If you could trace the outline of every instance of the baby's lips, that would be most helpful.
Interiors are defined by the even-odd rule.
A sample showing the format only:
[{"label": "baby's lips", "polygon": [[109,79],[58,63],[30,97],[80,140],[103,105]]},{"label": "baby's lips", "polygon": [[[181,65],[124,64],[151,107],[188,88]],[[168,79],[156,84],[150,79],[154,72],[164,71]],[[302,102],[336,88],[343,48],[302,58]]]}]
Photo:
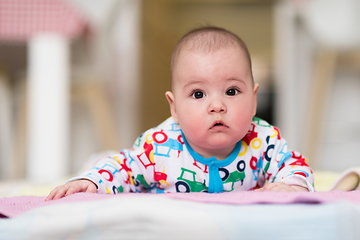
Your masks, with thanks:
[{"label": "baby's lips", "polygon": [[218,126],[220,126],[229,127],[221,121],[216,121],[212,126],[211,128]]}]

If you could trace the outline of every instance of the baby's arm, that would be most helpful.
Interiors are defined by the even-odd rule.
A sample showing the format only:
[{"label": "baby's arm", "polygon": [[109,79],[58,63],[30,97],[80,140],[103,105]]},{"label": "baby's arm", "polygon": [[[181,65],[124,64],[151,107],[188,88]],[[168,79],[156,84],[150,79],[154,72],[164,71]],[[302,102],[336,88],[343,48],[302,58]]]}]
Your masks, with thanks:
[{"label": "baby's arm", "polygon": [[52,190],[46,199],[46,201],[59,199],[65,196],[80,192],[88,192],[95,193],[97,192],[97,188],[95,184],[91,181],[89,180],[82,179],[80,180],[72,181],[67,183],[63,185],[61,185]]},{"label": "baby's arm", "polygon": [[315,191],[313,186],[314,178],[312,170],[307,163],[307,159],[299,153],[294,151],[288,150],[286,140],[280,137],[280,133],[277,129],[277,133],[267,139],[267,148],[263,155],[265,160],[263,166],[263,170],[265,173],[264,178],[269,182],[262,187],[260,191],[308,191],[312,192]]}]

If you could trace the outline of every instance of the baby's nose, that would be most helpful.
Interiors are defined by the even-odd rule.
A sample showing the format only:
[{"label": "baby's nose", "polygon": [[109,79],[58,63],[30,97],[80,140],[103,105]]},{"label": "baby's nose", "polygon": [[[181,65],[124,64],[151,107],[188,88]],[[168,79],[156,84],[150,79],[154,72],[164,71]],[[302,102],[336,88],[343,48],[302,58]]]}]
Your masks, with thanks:
[{"label": "baby's nose", "polygon": [[215,100],[211,102],[209,109],[209,112],[212,113],[225,113],[226,111],[226,107],[224,103],[220,100],[219,99],[215,99]]}]

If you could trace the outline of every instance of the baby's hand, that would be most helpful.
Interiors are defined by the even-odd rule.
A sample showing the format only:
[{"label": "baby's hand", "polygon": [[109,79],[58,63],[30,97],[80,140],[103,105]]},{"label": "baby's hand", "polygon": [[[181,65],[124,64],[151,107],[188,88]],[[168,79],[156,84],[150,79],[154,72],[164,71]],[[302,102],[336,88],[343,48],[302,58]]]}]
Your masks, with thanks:
[{"label": "baby's hand", "polygon": [[257,192],[265,191],[269,191],[284,192],[289,192],[304,191],[308,191],[308,189],[304,187],[298,186],[291,185],[293,186],[291,186],[281,182],[277,182],[275,183],[271,183],[267,184],[262,188],[253,190]]},{"label": "baby's hand", "polygon": [[88,180],[77,180],[75,181],[69,182],[63,185],[57,187],[53,190],[52,190],[48,196],[45,201],[53,200],[62,198],[62,197],[70,195],[79,192],[87,192],[96,193],[97,189],[96,185],[92,182]]}]

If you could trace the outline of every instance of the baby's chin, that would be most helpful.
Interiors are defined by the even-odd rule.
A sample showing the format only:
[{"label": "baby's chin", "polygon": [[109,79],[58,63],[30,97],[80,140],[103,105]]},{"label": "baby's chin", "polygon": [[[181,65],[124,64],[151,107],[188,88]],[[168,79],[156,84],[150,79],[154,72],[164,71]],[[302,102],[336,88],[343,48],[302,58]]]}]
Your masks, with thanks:
[{"label": "baby's chin", "polygon": [[220,134],[214,134],[213,136],[209,137],[207,141],[206,141],[211,148],[214,149],[221,149],[228,148],[232,146],[234,147],[241,139],[236,138],[233,136],[229,136],[228,134],[224,134],[218,133]]},{"label": "baby's chin", "polygon": [[219,139],[220,140],[212,141],[207,141],[206,144],[200,144],[200,147],[206,151],[207,151],[210,153],[221,153],[224,155],[230,155],[233,151],[238,141],[234,141],[224,140],[223,141]]}]

